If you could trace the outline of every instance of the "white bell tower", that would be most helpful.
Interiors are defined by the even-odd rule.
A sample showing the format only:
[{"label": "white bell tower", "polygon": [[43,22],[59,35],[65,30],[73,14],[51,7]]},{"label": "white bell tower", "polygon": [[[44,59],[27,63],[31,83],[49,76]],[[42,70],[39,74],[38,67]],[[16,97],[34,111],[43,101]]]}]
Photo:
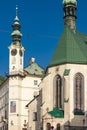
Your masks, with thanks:
[{"label": "white bell tower", "polygon": [[21,73],[23,72],[23,66],[24,62],[23,64],[24,56],[24,47],[22,46],[21,39],[22,35],[20,31],[21,26],[19,22],[18,13],[18,7],[16,7],[16,17],[15,17],[13,25],[12,24],[13,32],[11,34],[13,40],[10,46],[9,47],[9,75],[11,75]]},{"label": "white bell tower", "polygon": [[20,31],[21,26],[19,22],[18,13],[18,7],[16,7],[16,17],[15,17],[13,25],[12,24],[13,32],[11,34],[12,38],[12,42],[10,46],[9,47],[9,75],[8,73],[9,81],[9,112],[8,110],[9,117],[8,130],[22,130],[21,116],[22,110],[21,108],[23,104],[22,99],[22,92],[23,88],[22,83],[24,76],[25,76],[23,68],[24,68],[23,63],[24,65],[24,47],[22,46],[21,39],[22,35]]}]

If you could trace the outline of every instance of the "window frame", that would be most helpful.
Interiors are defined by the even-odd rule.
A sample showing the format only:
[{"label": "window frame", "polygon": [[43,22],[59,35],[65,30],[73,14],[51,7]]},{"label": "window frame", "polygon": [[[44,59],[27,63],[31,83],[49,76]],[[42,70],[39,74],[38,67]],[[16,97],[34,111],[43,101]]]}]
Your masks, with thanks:
[{"label": "window frame", "polygon": [[53,80],[53,104],[54,108],[62,108],[62,93],[63,95],[62,90],[63,92],[62,85],[62,79],[60,75],[56,75]]},{"label": "window frame", "polygon": [[78,72],[78,73],[75,74],[74,79],[74,114],[78,115],[83,113],[82,112],[84,111],[84,78],[83,74]]}]

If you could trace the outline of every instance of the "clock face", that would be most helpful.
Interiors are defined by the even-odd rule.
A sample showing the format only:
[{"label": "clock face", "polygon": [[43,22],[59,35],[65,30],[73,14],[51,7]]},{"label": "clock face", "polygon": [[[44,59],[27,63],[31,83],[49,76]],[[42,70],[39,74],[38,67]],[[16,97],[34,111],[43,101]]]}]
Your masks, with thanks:
[{"label": "clock face", "polygon": [[11,55],[14,56],[17,54],[17,50],[15,49],[14,48],[11,52]]},{"label": "clock face", "polygon": [[22,55],[22,50],[19,50],[19,53],[21,57]]}]

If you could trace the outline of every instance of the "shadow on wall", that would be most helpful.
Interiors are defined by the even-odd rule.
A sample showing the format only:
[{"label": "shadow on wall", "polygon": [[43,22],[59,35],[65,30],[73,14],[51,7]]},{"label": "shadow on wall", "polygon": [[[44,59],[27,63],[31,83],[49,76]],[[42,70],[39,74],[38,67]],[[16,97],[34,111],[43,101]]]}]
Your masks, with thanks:
[{"label": "shadow on wall", "polygon": [[[59,124],[58,121],[59,123],[60,118],[53,118],[55,117],[51,116],[54,121],[56,120],[57,124],[54,125],[56,125],[56,129],[53,127],[55,126],[52,126],[50,119],[47,119],[47,121],[45,123],[47,122],[46,127],[45,129],[43,127],[44,121],[43,123],[41,112],[42,114],[41,106],[43,105],[42,102],[42,90],[40,90],[39,94],[36,99],[37,104],[36,109],[37,110],[34,114],[35,116],[34,120],[35,119],[34,121],[35,125],[35,130],[82,130],[87,130],[87,111],[83,112],[84,111],[78,111],[74,110],[73,114],[74,112],[74,118],[71,119],[73,120],[69,120],[63,125]],[[62,120],[64,120],[64,118],[62,118],[60,119]],[[49,117],[48,114],[47,112],[47,117]]]},{"label": "shadow on wall", "polygon": [[87,112],[84,113],[84,114],[76,115],[74,115],[74,117],[71,121],[67,121],[64,125],[64,130],[87,130],[87,114],[86,114]]},{"label": "shadow on wall", "polygon": [[41,112],[42,98],[42,90],[40,90],[39,93],[39,95],[36,100],[37,100],[37,104],[36,108],[37,106],[37,111],[35,125],[35,130],[43,130],[42,127],[43,129],[42,123],[43,125],[41,118]]}]

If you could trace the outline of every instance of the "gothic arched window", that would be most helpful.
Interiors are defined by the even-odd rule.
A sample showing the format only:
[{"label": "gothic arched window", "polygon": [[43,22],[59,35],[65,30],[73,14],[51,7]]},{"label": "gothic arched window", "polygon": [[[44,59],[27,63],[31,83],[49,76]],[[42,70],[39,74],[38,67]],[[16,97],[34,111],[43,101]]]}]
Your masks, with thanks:
[{"label": "gothic arched window", "polygon": [[60,124],[58,122],[56,130],[60,130]]},{"label": "gothic arched window", "polygon": [[61,79],[60,75],[57,75],[56,77],[55,75],[53,87],[53,91],[54,103],[54,107],[57,108],[61,108],[62,106],[62,88]]},{"label": "gothic arched window", "polygon": [[75,91],[74,95],[75,99],[74,100],[75,109],[75,113],[79,113],[83,111],[84,101],[84,78],[82,74],[81,73],[77,73],[75,76],[75,82],[74,93]]},{"label": "gothic arched window", "polygon": [[50,130],[51,129],[51,125],[52,124],[48,123],[46,125],[46,130]]}]

